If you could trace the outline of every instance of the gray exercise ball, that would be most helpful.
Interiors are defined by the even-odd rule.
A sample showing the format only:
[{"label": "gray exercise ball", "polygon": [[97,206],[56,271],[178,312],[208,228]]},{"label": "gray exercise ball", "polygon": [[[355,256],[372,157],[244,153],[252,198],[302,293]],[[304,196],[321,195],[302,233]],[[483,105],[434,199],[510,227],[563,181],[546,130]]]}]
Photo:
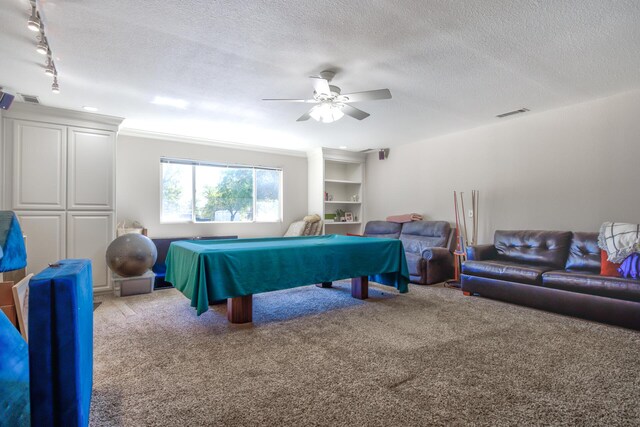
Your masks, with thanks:
[{"label": "gray exercise ball", "polygon": [[157,258],[157,250],[153,242],[147,236],[132,233],[123,235],[115,239],[108,247],[106,253],[106,262],[110,269],[117,274],[124,277],[140,276],[153,266]]}]

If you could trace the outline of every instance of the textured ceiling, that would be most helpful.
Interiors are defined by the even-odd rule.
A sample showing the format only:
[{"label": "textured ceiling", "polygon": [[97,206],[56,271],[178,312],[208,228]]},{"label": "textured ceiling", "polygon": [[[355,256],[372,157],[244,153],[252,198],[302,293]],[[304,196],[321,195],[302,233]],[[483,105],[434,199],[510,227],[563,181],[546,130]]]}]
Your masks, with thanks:
[{"label": "textured ceiling", "polygon": [[[223,0],[219,1],[39,0],[40,6],[60,76],[61,94],[50,93],[51,79],[43,74],[43,57],[35,52],[34,34],[26,28],[28,0],[1,0],[0,5],[0,84],[17,92],[38,95],[44,104],[74,109],[87,105],[98,107],[100,113],[125,117],[124,127],[217,140],[300,150],[317,146],[336,147],[344,145],[354,150],[398,145],[498,121],[494,115],[522,107],[540,111],[640,87],[640,1],[573,0],[413,1],[306,0],[290,1]],[[394,99],[356,104],[372,116],[361,122],[347,117],[333,124],[294,121],[307,110],[307,104],[263,103],[260,98],[309,98],[313,92],[308,76],[327,68],[339,70],[333,82],[345,92],[390,88]],[[150,102],[156,95],[188,100],[186,110],[155,105]]]}]

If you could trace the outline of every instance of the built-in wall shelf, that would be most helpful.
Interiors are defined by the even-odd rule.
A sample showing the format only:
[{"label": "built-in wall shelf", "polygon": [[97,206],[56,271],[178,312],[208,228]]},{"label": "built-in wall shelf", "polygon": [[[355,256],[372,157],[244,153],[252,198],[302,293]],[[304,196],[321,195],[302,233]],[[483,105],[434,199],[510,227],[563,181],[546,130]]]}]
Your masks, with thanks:
[{"label": "built-in wall shelf", "polygon": [[325,179],[325,183],[332,183],[347,184],[351,184],[358,185],[362,183],[359,181],[354,181],[335,179]]},{"label": "built-in wall shelf", "polygon": [[362,223],[359,221],[352,221],[338,222],[327,220],[325,221],[325,225],[329,226],[334,225],[357,225]]},{"label": "built-in wall shelf", "polygon": [[[361,234],[364,217],[364,195],[365,175],[364,170],[366,154],[362,153],[324,148],[312,150],[308,155],[309,213],[319,213],[325,220],[323,234]],[[357,221],[343,222],[335,222],[325,217],[335,215],[337,211],[341,211],[352,216]]]},{"label": "built-in wall shelf", "polygon": [[325,201],[326,204],[353,204],[357,205],[361,204],[361,202],[347,201],[338,201],[332,200],[334,201]]}]

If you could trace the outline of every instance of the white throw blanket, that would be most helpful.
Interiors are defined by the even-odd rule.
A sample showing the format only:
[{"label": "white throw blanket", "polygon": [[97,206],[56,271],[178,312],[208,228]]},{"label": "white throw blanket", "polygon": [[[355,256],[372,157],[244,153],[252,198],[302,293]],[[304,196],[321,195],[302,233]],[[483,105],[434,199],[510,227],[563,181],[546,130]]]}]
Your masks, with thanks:
[{"label": "white throw blanket", "polygon": [[640,224],[632,224],[622,223],[606,222],[601,225],[598,241],[598,244],[601,249],[607,252],[609,262],[620,263],[632,253],[640,251]]}]

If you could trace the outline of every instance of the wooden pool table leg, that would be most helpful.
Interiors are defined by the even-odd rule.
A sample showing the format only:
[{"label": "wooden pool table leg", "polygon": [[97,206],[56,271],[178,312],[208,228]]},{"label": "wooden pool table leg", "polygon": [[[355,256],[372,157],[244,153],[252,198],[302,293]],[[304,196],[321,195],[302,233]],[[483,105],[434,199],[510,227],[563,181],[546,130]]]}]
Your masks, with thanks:
[{"label": "wooden pool table leg", "polygon": [[236,297],[227,299],[227,318],[229,322],[234,323],[247,323],[252,322],[252,295],[245,295],[247,296]]},{"label": "wooden pool table leg", "polygon": [[368,276],[360,276],[362,277],[351,278],[351,291],[352,297],[363,300],[368,298]]},{"label": "wooden pool table leg", "polygon": [[316,285],[317,287],[326,288],[331,288],[332,286],[332,282],[324,282],[320,283],[317,283]]}]

